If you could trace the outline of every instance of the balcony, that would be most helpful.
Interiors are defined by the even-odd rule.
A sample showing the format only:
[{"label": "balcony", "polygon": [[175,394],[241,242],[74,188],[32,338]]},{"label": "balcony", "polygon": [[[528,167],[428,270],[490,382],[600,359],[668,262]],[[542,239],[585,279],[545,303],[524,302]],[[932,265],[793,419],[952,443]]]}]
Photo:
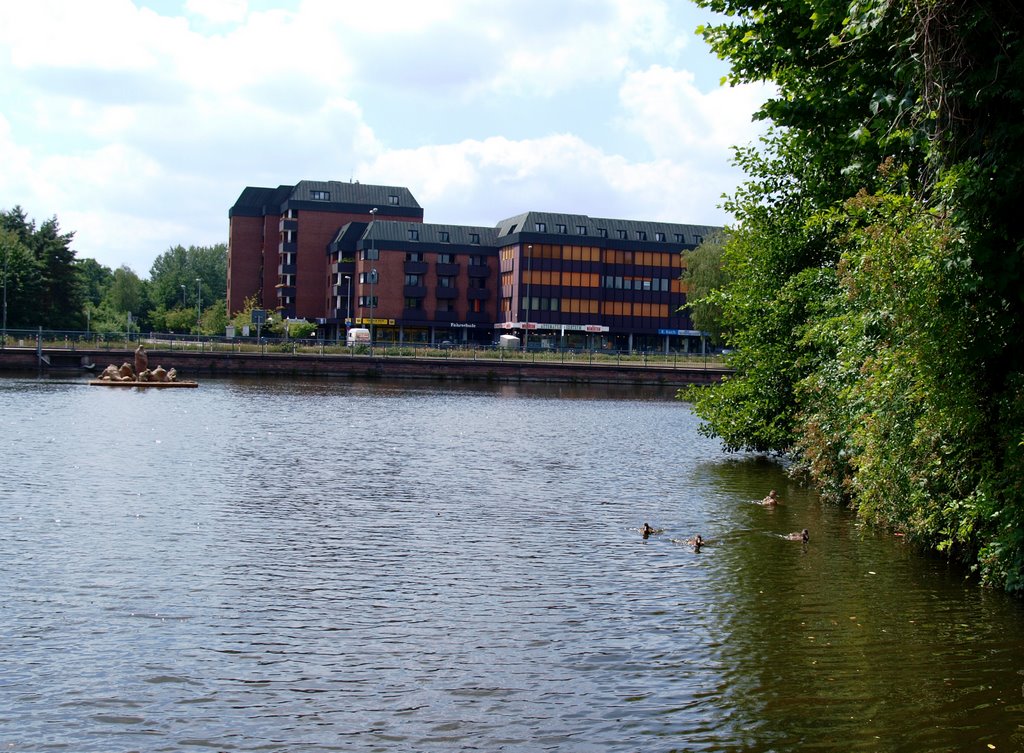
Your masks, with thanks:
[{"label": "balcony", "polygon": [[467,300],[488,300],[491,296],[491,290],[484,288],[472,288],[467,291]]},{"label": "balcony", "polygon": [[403,296],[411,298],[425,298],[427,291],[425,286],[411,286],[407,285],[403,287]]},{"label": "balcony", "polygon": [[436,274],[440,277],[444,277],[457,276],[460,272],[460,265],[456,263],[437,263],[435,268]]},{"label": "balcony", "polygon": [[437,311],[434,316],[435,321],[449,323],[458,321],[459,316],[457,311]]},{"label": "balcony", "polygon": [[404,263],[404,274],[426,274],[428,270],[428,266],[426,262],[416,262],[408,261]]},{"label": "balcony", "polygon": [[466,267],[469,277],[474,278],[486,278],[490,276],[490,268],[486,265],[475,265]]},{"label": "balcony", "polygon": [[422,309],[414,309],[402,308],[402,319],[405,321],[412,321],[419,322],[427,320],[426,312]]},{"label": "balcony", "polygon": [[298,231],[298,219],[282,217],[279,222],[279,232],[294,231]]},{"label": "balcony", "polygon": [[290,264],[280,264],[278,267],[278,275],[292,275],[296,274],[297,270],[297,266],[294,262]]},{"label": "balcony", "polygon": [[297,253],[297,241],[287,242],[283,241],[279,243],[279,253],[283,254],[286,253]]},{"label": "balcony", "polygon": [[458,298],[458,288],[454,287],[439,287],[441,286],[435,288],[435,295],[437,300],[452,300]]}]

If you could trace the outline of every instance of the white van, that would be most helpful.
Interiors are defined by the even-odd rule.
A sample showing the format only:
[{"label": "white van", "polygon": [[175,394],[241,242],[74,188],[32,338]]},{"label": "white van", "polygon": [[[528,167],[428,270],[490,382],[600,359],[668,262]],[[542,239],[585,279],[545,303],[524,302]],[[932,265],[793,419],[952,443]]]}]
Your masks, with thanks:
[{"label": "white van", "polygon": [[350,328],[347,333],[347,338],[346,342],[348,346],[363,344],[370,345],[370,331],[366,328]]}]

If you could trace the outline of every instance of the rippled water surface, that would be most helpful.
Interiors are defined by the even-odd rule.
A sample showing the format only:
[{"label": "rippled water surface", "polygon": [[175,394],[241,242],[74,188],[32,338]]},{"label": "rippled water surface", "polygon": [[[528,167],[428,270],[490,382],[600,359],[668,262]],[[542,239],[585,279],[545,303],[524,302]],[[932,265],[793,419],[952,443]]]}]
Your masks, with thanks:
[{"label": "rippled water surface", "polygon": [[[209,381],[196,390],[145,391],[90,388],[83,382],[0,379],[0,585],[0,751],[135,751],[1018,751],[1024,749],[1024,612],[1020,603],[965,583],[960,574],[906,551],[897,539],[863,531],[846,515],[787,482],[777,465],[727,453],[698,434],[695,416],[665,393],[531,386],[458,387],[384,383]],[[750,503],[777,486],[785,503],[775,510]],[[697,532],[710,542],[697,554],[683,542]],[[645,520],[664,531],[644,541],[637,530]],[[807,527],[807,546],[780,536]]]}]

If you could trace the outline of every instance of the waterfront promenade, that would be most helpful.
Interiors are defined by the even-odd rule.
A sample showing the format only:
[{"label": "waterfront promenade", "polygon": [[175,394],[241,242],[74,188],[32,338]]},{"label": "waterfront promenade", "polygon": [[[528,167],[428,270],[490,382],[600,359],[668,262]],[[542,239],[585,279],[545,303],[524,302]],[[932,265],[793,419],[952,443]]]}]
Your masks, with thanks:
[{"label": "waterfront promenade", "polygon": [[[681,386],[716,382],[729,371],[720,363],[690,356],[605,354],[598,352],[534,352],[487,350],[444,350],[386,346],[354,349],[312,343],[245,347],[203,342],[145,342],[150,364],[176,368],[183,377],[191,379],[232,375],[342,378],[340,379],[391,378],[468,381],[576,383],[587,384],[631,384],[647,386]],[[10,346],[0,350],[0,372],[72,373],[132,361],[136,342],[84,347],[77,345]]]}]

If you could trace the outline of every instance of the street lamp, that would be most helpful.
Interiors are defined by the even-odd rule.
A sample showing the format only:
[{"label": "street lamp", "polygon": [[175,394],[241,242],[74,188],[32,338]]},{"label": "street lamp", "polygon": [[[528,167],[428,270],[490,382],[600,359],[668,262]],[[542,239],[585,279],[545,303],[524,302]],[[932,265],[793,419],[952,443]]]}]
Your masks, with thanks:
[{"label": "street lamp", "polygon": [[351,275],[344,275],[344,277],[347,281],[346,313],[346,319],[345,324],[346,330],[350,326],[351,308]]},{"label": "street lamp", "polygon": [[376,282],[377,272],[376,268],[371,268],[370,285],[370,341],[371,349],[374,342],[374,318],[375,314],[374,310],[375,306],[374,291],[374,283]]},{"label": "street lamp", "polygon": [[4,248],[4,255],[3,280],[3,307],[2,330],[2,339],[0,339],[0,348],[6,348],[7,324],[7,290],[8,268],[8,260],[10,252],[10,248]]},{"label": "street lamp", "polygon": [[201,278],[196,277],[195,281],[197,285],[197,334],[201,334]]},{"label": "street lamp", "polygon": [[181,283],[180,287],[182,292],[182,308],[184,309],[186,306],[186,285]]},{"label": "street lamp", "polygon": [[[376,268],[372,268],[370,282],[370,343],[371,349],[374,342],[374,316],[375,314],[374,307],[373,287],[376,280],[377,272]],[[368,211],[371,216],[371,221],[368,227],[368,233],[373,223],[379,208],[375,207]],[[371,250],[374,249],[374,243],[371,235]],[[373,255],[371,252],[370,256],[372,260]]]}]

